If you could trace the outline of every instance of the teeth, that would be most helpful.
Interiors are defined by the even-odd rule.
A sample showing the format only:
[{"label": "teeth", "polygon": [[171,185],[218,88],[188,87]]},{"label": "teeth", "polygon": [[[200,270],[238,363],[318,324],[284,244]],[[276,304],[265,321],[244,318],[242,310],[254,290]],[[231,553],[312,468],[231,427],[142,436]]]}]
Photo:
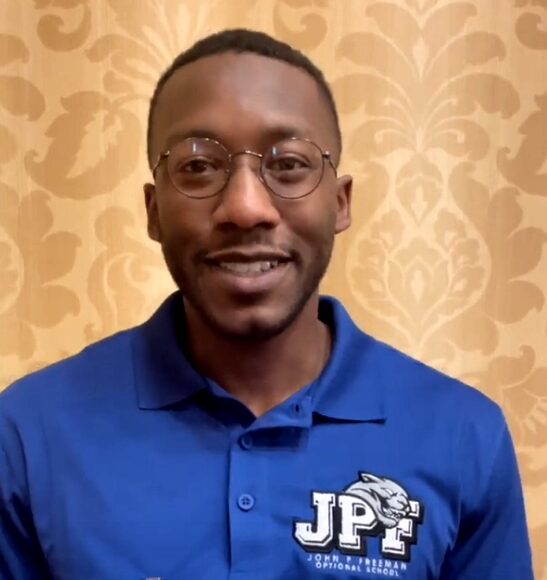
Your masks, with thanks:
[{"label": "teeth", "polygon": [[278,266],[279,262],[277,261],[256,261],[254,262],[220,262],[220,267],[241,275],[257,274],[268,271]]}]

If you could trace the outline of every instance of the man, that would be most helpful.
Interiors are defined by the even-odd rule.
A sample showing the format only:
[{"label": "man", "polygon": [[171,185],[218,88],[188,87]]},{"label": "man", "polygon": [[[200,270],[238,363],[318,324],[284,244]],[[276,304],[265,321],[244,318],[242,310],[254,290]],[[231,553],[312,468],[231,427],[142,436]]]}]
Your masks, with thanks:
[{"label": "man", "polygon": [[150,106],[148,145],[154,182],[144,186],[149,236],[161,244],[167,265],[179,289],[145,324],[97,343],[76,356],[24,379],[0,397],[0,577],[7,579],[289,579],[323,578],[490,579],[528,580],[532,576],[521,489],[512,444],[500,409],[478,392],[424,366],[359,331],[337,300],[318,297],[318,285],[328,265],[335,235],[350,226],[351,177],[337,175],[341,143],[336,107],[322,73],[301,53],[261,33],[236,29],[208,37],[178,57],[159,81]]}]

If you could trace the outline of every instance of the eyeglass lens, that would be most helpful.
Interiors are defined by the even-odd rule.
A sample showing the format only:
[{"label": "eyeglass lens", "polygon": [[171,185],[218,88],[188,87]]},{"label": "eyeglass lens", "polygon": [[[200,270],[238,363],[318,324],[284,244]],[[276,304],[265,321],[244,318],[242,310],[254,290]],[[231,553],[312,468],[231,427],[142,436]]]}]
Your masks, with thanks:
[{"label": "eyeglass lens", "polygon": [[[203,198],[215,195],[225,187],[231,173],[233,158],[242,154],[238,153],[231,157],[227,150],[219,143],[211,139],[199,138],[188,138],[177,144],[170,152],[167,163],[170,178],[174,186],[181,192],[191,197]],[[297,139],[288,139],[276,143],[262,156],[260,172],[263,181],[273,193],[286,198],[295,198],[302,197],[312,192],[321,181],[324,161],[322,153],[318,146],[309,141]]]}]

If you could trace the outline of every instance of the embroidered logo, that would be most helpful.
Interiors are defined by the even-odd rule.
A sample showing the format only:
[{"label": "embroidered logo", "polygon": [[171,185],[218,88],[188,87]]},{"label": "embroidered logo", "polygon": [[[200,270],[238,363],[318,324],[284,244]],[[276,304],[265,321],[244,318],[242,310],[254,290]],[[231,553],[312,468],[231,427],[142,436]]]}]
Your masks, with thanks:
[{"label": "embroidered logo", "polygon": [[314,522],[298,521],[294,523],[293,537],[305,551],[325,554],[337,550],[342,554],[358,556],[367,556],[367,537],[380,537],[380,552],[384,558],[409,562],[411,546],[417,543],[418,535],[418,526],[423,522],[424,508],[420,502],[410,498],[406,490],[394,481],[368,473],[360,472],[358,480],[346,487],[343,493],[323,492],[313,491],[311,495],[311,504],[315,511]]}]

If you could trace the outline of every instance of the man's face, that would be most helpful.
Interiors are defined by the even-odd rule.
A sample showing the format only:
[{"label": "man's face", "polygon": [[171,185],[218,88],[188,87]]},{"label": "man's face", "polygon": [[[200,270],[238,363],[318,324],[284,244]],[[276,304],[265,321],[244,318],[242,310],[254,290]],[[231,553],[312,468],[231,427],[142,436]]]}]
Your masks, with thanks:
[{"label": "man's face", "polygon": [[[248,154],[234,157],[230,181],[217,196],[205,199],[191,199],[177,191],[170,180],[165,159],[158,167],[155,185],[145,185],[149,236],[160,243],[171,275],[183,293],[188,320],[198,320],[216,333],[232,339],[257,340],[274,336],[286,329],[304,309],[316,307],[317,288],[329,262],[335,234],[346,229],[350,223],[349,207],[351,184],[349,176],[337,178],[332,167],[326,161],[322,180],[312,194],[299,199],[282,199],[272,194],[259,179],[260,160]],[[324,150],[338,154],[332,115],[313,78],[303,71],[286,63],[252,54],[227,53],[201,59],[177,70],[160,92],[155,113],[151,148],[153,158],[188,136],[208,136],[220,142],[232,153],[248,150],[263,153],[282,137],[293,136],[308,138]]]}]

